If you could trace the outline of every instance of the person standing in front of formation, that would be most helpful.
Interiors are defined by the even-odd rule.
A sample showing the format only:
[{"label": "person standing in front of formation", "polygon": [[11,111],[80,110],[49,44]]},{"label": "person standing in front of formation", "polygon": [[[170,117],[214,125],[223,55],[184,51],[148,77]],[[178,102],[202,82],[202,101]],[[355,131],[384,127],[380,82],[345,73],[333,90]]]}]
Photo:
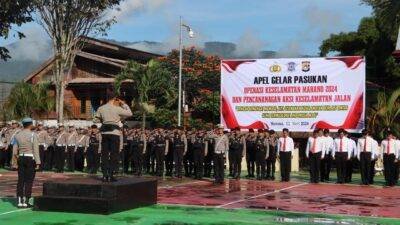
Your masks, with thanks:
[{"label": "person standing in front of formation", "polygon": [[255,161],[256,159],[255,152],[256,154],[255,147],[256,136],[253,129],[249,129],[249,132],[247,136],[246,137],[246,151],[247,149],[246,156],[247,171],[248,173],[247,178],[254,178],[255,176]]},{"label": "person standing in front of formation", "polygon": [[323,137],[325,149],[325,155],[321,160],[321,168],[320,172],[321,182],[329,182],[330,178],[330,173],[332,165],[332,155],[334,147],[334,141],[332,137],[331,138],[329,129],[324,129],[323,132]]},{"label": "person standing in front of formation", "polygon": [[208,143],[205,138],[204,135],[204,131],[197,131],[195,135],[193,135],[191,141],[193,150],[194,168],[195,179],[202,179],[204,174],[204,159],[207,154],[208,150]]},{"label": "person standing in front of formation", "polygon": [[364,185],[368,185],[370,184],[371,170],[371,162],[377,154],[378,148],[378,143],[370,136],[368,131],[365,129],[363,130],[362,131],[362,137],[358,139],[357,146],[357,158],[360,162],[360,168],[362,183]]},{"label": "person standing in front of formation", "polygon": [[349,150],[352,146],[351,147],[352,144],[350,140],[345,136],[346,131],[343,129],[339,129],[338,132],[338,136],[334,141],[334,145],[335,147],[333,153],[333,158],[336,162],[337,172],[337,183],[341,184],[345,183],[346,175],[346,162],[350,159],[350,155]]},{"label": "person standing in front of formation", "polygon": [[315,129],[311,138],[310,136],[308,139],[306,150],[306,156],[309,160],[310,168],[310,182],[313,183],[319,183],[320,178],[320,174],[321,160],[324,158],[325,154],[325,142],[322,134],[322,130],[318,129]]},{"label": "person standing in front of formation", "polygon": [[229,139],[224,133],[224,128],[222,125],[218,125],[217,134],[211,134],[210,137],[214,139],[214,156],[213,160],[214,168],[214,175],[215,179],[214,183],[217,184],[223,184],[224,182],[224,170],[225,166],[224,163],[226,155],[229,149]]},{"label": "person standing in front of formation", "polygon": [[381,142],[381,146],[383,153],[384,174],[386,185],[391,187],[395,185],[396,182],[395,177],[395,162],[396,162],[398,158],[398,154],[396,141],[392,132],[391,131],[387,131],[386,139]]},{"label": "person standing in front of formation", "polygon": [[75,169],[75,154],[77,146],[77,142],[78,134],[74,126],[72,125],[70,125],[68,129],[67,144],[67,158],[66,156],[67,169],[68,171],[73,172]]},{"label": "person standing in front of formation", "polygon": [[26,118],[22,120],[23,130],[19,132],[14,136],[15,140],[13,144],[12,153],[12,158],[17,158],[17,164],[12,166],[18,169],[17,197],[18,199],[18,208],[25,208],[29,206],[29,200],[31,197],[33,183],[35,176],[35,169],[39,169],[41,163],[40,159],[39,150],[38,137],[33,131],[33,120],[30,118]]},{"label": "person standing in front of formation", "polygon": [[271,129],[271,130],[268,131],[269,135],[268,141],[269,145],[269,148],[267,160],[267,180],[271,180],[274,181],[275,179],[275,166],[278,153],[277,149],[278,141],[277,135],[275,131]]},{"label": "person standing in front of formation", "polygon": [[266,178],[266,162],[268,154],[269,150],[270,152],[268,138],[266,133],[261,129],[259,129],[257,135],[255,139],[255,143],[256,171],[256,178],[257,180],[261,180]]},{"label": "person standing in front of formation", "polygon": [[294,143],[293,139],[289,136],[289,130],[285,127],[282,131],[282,137],[279,138],[278,143],[278,147],[280,162],[281,177],[281,181],[286,182],[290,181],[291,163],[292,156],[292,152],[294,149]]},{"label": "person standing in front of formation", "polygon": [[94,120],[95,123],[102,122],[101,131],[101,157],[102,171],[103,175],[102,180],[104,182],[113,182],[117,181],[115,177],[115,173],[117,172],[118,168],[119,151],[121,150],[121,140],[122,134],[121,125],[124,118],[132,116],[132,112],[128,105],[118,96],[117,96],[109,90],[108,95],[109,93],[110,99],[106,104],[101,106],[96,113]]},{"label": "person standing in front of formation", "polygon": [[46,156],[48,156],[47,151],[49,141],[50,137],[46,129],[44,129],[43,124],[44,123],[39,122],[37,128],[37,135],[38,137],[40,158],[42,163],[41,164],[39,170],[42,171],[45,169],[45,165],[47,164],[48,159],[46,159]]},{"label": "person standing in front of formation", "polygon": [[100,160],[101,144],[100,146],[101,140],[101,135],[98,129],[97,125],[93,124],[91,127],[89,134],[88,133],[89,144],[88,148],[86,152],[87,165],[87,169],[89,174],[96,174],[98,170],[99,166]]},{"label": "person standing in front of formation", "polygon": [[59,126],[57,137],[55,143],[55,164],[56,172],[61,173],[65,172],[64,171],[65,161],[65,156],[67,145],[67,140],[69,135],[68,132],[66,132],[63,124],[59,124],[58,128]]},{"label": "person standing in front of formation", "polygon": [[230,147],[229,154],[233,155],[228,159],[233,161],[229,164],[232,165],[232,175],[234,179],[240,179],[241,171],[241,167],[242,159],[246,153],[246,142],[245,137],[241,135],[239,126],[238,127],[234,129],[229,141]]}]

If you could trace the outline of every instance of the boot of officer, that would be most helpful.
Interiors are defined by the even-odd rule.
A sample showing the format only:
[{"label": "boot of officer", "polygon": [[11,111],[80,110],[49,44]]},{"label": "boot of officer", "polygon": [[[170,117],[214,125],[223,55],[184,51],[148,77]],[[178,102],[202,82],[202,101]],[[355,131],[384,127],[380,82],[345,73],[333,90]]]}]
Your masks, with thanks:
[{"label": "boot of officer", "polygon": [[33,120],[30,118],[24,118],[22,121],[23,126],[23,130],[15,135],[15,140],[13,144],[13,167],[18,169],[17,197],[18,199],[18,207],[23,208],[28,207],[28,203],[31,196],[32,191],[32,187],[35,176],[35,169],[39,169],[41,163],[40,159],[39,150],[38,138],[36,134],[32,131],[33,127]]}]

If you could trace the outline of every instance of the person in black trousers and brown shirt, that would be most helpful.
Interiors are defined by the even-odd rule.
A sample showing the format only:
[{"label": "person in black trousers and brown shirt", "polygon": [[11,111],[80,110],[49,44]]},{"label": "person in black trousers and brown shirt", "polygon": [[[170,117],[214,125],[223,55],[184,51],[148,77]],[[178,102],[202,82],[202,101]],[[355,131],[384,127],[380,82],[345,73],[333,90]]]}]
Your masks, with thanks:
[{"label": "person in black trousers and brown shirt", "polygon": [[282,182],[286,182],[290,181],[291,163],[292,156],[292,152],[294,149],[294,143],[293,139],[289,136],[289,130],[285,127],[282,131],[282,137],[279,138],[278,143],[278,149],[280,162],[281,180]]},{"label": "person in black trousers and brown shirt", "polygon": [[33,127],[33,122],[31,118],[26,118],[22,120],[23,129],[14,136],[15,140],[13,144],[13,160],[13,167],[18,169],[18,174],[17,193],[18,203],[18,207],[25,208],[29,206],[29,200],[31,196],[33,183],[35,176],[35,169],[39,169],[41,164],[39,150],[38,138],[36,134],[32,131]]},{"label": "person in black trousers and brown shirt", "polygon": [[101,122],[102,124],[100,131],[102,136],[101,145],[101,159],[103,178],[102,177],[103,182],[115,182],[116,180],[114,176],[117,170],[118,164],[119,154],[121,143],[122,129],[121,131],[122,124],[121,120],[125,119],[124,118],[132,116],[132,112],[128,105],[118,96],[109,92],[109,96],[112,96],[107,103],[99,108],[94,118],[95,123]]},{"label": "person in black trousers and brown shirt", "polygon": [[321,159],[323,159],[325,155],[325,150],[324,139],[322,136],[322,130],[318,129],[315,129],[311,138],[310,136],[308,139],[306,150],[306,156],[309,160],[310,168],[310,182],[313,183],[318,183],[320,179],[320,169]]}]

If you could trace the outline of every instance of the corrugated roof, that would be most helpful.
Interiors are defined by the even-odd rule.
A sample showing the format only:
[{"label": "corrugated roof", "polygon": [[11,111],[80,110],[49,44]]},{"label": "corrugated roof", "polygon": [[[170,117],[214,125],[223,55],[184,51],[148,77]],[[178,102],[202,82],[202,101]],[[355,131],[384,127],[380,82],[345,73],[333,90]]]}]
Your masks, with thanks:
[{"label": "corrugated roof", "polygon": [[[75,78],[68,82],[68,84],[77,84],[94,83],[114,83],[114,78]],[[125,80],[124,83],[131,83],[134,81],[129,79],[130,80]]]}]

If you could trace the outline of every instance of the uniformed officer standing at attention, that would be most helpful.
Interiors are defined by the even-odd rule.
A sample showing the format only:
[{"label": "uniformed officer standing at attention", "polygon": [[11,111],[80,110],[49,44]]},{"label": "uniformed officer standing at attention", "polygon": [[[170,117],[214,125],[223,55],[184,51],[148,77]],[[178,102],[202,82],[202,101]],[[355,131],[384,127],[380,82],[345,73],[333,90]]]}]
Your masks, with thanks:
[{"label": "uniformed officer standing at attention", "polygon": [[391,131],[387,131],[386,139],[381,142],[381,146],[383,153],[384,174],[386,185],[391,187],[395,185],[396,181],[395,176],[395,162],[396,162],[398,158],[398,154],[396,141],[392,132]]},{"label": "uniformed officer standing at attention", "polygon": [[275,180],[275,174],[276,166],[275,166],[278,153],[277,148],[278,142],[277,133],[273,130],[272,129],[268,131],[269,135],[268,141],[269,145],[268,154],[266,165],[267,166],[266,175],[266,179],[269,180]]},{"label": "uniformed officer standing at attention", "polygon": [[60,173],[64,172],[65,159],[65,155],[67,146],[67,142],[68,134],[64,129],[64,125],[63,124],[59,124],[59,128],[57,136],[55,143],[55,152],[54,156],[56,172]]},{"label": "uniformed officer standing at attention", "polygon": [[224,128],[222,125],[218,125],[218,127],[217,134],[211,134],[210,137],[214,139],[214,156],[213,161],[214,165],[215,175],[214,174],[215,179],[214,183],[217,184],[223,184],[224,182],[224,167],[225,167],[224,163],[225,157],[229,149],[229,139],[224,133]]},{"label": "uniformed officer standing at attention", "polygon": [[346,175],[346,164],[347,160],[350,160],[350,155],[349,150],[351,147],[351,142],[345,135],[346,131],[343,129],[339,129],[338,131],[339,137],[334,140],[334,150],[332,156],[335,161],[336,159],[337,175],[337,183],[341,184],[345,183]]},{"label": "uniformed officer standing at attention", "polygon": [[279,138],[278,144],[278,148],[280,161],[281,181],[286,182],[288,182],[290,179],[291,166],[292,152],[294,149],[294,143],[293,139],[289,136],[289,130],[285,127],[282,131],[282,137]]},{"label": "uniformed officer standing at attention", "polygon": [[156,175],[160,177],[164,176],[165,158],[166,154],[167,156],[169,146],[169,142],[165,135],[164,130],[162,129],[158,129],[160,130],[157,130],[155,135],[154,138],[154,144],[156,160]]},{"label": "uniformed officer standing at attention", "polygon": [[325,155],[325,145],[324,139],[322,134],[322,130],[318,129],[315,129],[311,138],[310,136],[308,139],[306,150],[306,156],[309,160],[310,168],[310,182],[313,183],[319,183],[320,177],[320,169],[321,165],[320,164]]},{"label": "uniformed officer standing at attention", "polygon": [[17,121],[16,122],[15,120],[11,121],[12,126],[8,129],[7,130],[5,134],[6,140],[6,144],[7,142],[8,146],[5,150],[4,156],[5,158],[5,166],[7,167],[11,167],[12,156],[13,140],[15,136],[20,130],[19,125]]},{"label": "uniformed officer standing at attention", "polygon": [[256,136],[253,129],[249,129],[249,132],[247,136],[246,137],[246,151],[247,149],[246,156],[247,171],[248,173],[247,178],[251,178],[254,177],[255,167],[255,144]]},{"label": "uniformed officer standing at attention", "polygon": [[101,135],[98,129],[97,125],[93,124],[89,133],[89,144],[86,155],[87,163],[87,169],[89,174],[96,174],[98,170],[99,166],[100,159],[99,155],[101,151],[101,144],[100,146],[101,140]]},{"label": "uniformed officer standing at attention", "polygon": [[182,178],[183,163],[183,158],[187,151],[188,144],[187,142],[187,138],[182,128],[179,128],[172,138],[173,150],[173,159],[175,166],[175,176],[179,178]]},{"label": "uniformed officer standing at attention", "polygon": [[77,146],[78,136],[78,134],[74,126],[72,125],[70,125],[68,130],[67,145],[67,158],[66,156],[67,167],[68,171],[73,172],[75,169],[75,160],[74,158]]},{"label": "uniformed officer standing at attention", "polygon": [[103,178],[102,177],[103,182],[115,182],[116,180],[114,176],[116,171],[118,170],[118,164],[119,152],[121,144],[120,141],[121,141],[122,131],[120,125],[122,119],[132,116],[132,112],[128,105],[118,96],[109,91],[109,96],[112,96],[107,103],[99,108],[94,118],[95,123],[102,122],[101,131],[102,138],[101,143],[101,158]]},{"label": "uniformed officer standing at attention", "polygon": [[245,156],[246,152],[246,142],[245,137],[241,135],[239,126],[238,127],[234,129],[233,133],[230,137],[229,143],[230,145],[229,154],[233,154],[229,158],[229,160],[232,160],[232,163],[230,163],[233,167],[232,171],[232,175],[234,179],[240,179],[242,158]]},{"label": "uniformed officer standing at attention", "polygon": [[269,150],[270,151],[267,134],[261,129],[259,129],[258,132],[257,136],[255,140],[256,168],[256,172],[257,180],[261,180],[265,178],[266,178],[266,162],[268,154]]},{"label": "uniformed officer standing at attention", "polygon": [[370,136],[368,131],[364,129],[363,131],[362,129],[362,138],[358,138],[357,149],[357,157],[360,162],[360,168],[362,183],[364,185],[369,185],[371,173],[371,162],[377,154],[378,148],[378,143]]},{"label": "uniformed officer standing at attention", "polygon": [[207,154],[208,150],[208,143],[204,136],[204,132],[202,131],[197,131],[196,135],[193,136],[191,140],[193,150],[194,168],[195,179],[202,179],[204,174],[204,159]]},{"label": "uniformed officer standing at attention", "polygon": [[84,166],[84,162],[85,158],[84,156],[87,151],[88,146],[89,144],[89,140],[87,134],[87,130],[85,129],[80,129],[82,128],[78,129],[78,133],[76,145],[76,149],[74,157],[75,169],[78,171],[83,172]]},{"label": "uniformed officer standing at attention", "polygon": [[47,161],[46,156],[48,156],[48,154],[46,154],[47,149],[50,137],[47,131],[47,130],[44,129],[43,124],[44,123],[39,122],[37,128],[37,133],[39,145],[39,150],[41,162],[40,169],[41,171],[44,170],[46,162]]},{"label": "uniformed officer standing at attention", "polygon": [[19,132],[14,136],[15,140],[13,144],[13,158],[17,158],[17,164],[12,166],[18,169],[17,197],[18,199],[18,207],[28,207],[29,200],[31,196],[32,191],[32,187],[35,176],[35,169],[39,169],[41,163],[40,159],[39,150],[38,138],[36,134],[32,131],[33,127],[33,122],[31,118],[26,118],[22,120],[23,130]]},{"label": "uniformed officer standing at attention", "polygon": [[145,134],[145,131],[135,131],[132,142],[133,162],[135,174],[137,176],[142,176],[142,171],[144,166],[143,161],[145,153],[146,155],[147,147],[147,138]]},{"label": "uniformed officer standing at attention", "polygon": [[332,163],[332,155],[334,147],[334,141],[332,137],[331,138],[329,129],[324,129],[323,133],[324,133],[323,139],[324,139],[325,152],[325,156],[324,157],[321,161],[321,172],[320,178],[321,176],[321,182],[328,181],[330,180],[330,174]]}]

